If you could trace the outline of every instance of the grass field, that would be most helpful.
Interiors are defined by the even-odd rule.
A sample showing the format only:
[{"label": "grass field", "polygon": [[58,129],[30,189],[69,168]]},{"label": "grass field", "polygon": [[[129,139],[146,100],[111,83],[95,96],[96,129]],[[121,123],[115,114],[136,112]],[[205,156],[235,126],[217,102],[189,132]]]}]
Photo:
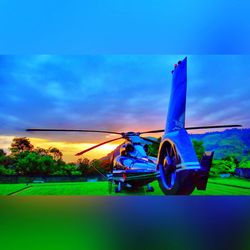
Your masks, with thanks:
[{"label": "grass field", "polygon": [[[84,195],[101,196],[114,195],[118,196],[131,195],[163,195],[163,194],[158,185],[157,180],[151,184],[154,187],[155,191],[150,193],[146,192],[146,188],[142,188],[136,191],[124,190],[123,189],[121,193],[117,194],[113,191],[109,194],[108,183],[106,182],[77,182],[55,183],[42,183],[32,184],[34,183],[28,185],[24,184],[0,184],[0,195],[16,195],[20,196],[39,195]],[[250,195],[250,181],[245,179],[233,178],[221,179],[223,178],[214,178],[209,180],[206,191],[195,190],[192,195]]]}]

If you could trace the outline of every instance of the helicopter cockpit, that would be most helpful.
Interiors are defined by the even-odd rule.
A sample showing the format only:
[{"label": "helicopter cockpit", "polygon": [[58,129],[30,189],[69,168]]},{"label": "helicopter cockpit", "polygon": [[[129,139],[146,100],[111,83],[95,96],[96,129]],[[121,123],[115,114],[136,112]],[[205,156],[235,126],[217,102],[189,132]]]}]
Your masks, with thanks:
[{"label": "helicopter cockpit", "polygon": [[121,146],[120,151],[120,155],[118,155],[115,159],[115,165],[114,163],[115,168],[130,169],[146,169],[144,168],[155,169],[156,167],[155,162],[148,158],[146,150],[147,150],[147,148],[145,143],[139,136],[135,135],[130,136],[126,138],[126,142]]}]

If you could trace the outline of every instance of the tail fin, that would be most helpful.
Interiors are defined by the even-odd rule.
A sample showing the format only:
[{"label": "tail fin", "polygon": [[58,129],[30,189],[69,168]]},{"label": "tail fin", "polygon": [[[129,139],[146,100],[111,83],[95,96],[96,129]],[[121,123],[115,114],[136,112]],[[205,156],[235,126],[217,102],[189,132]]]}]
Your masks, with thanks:
[{"label": "tail fin", "polygon": [[201,169],[197,174],[196,177],[195,184],[197,189],[200,190],[206,190],[207,182],[208,182],[209,172],[212,165],[212,163],[214,152],[212,151],[210,152],[208,151],[204,153],[200,161]]},{"label": "tail fin", "polygon": [[206,151],[203,155],[200,161],[200,166],[201,164],[202,168],[208,172],[209,172],[210,169],[212,165],[212,162],[214,153],[213,151],[209,152],[211,151]]},{"label": "tail fin", "polygon": [[162,140],[161,145],[164,145],[167,140],[170,140],[175,146],[178,152],[179,156],[181,160],[181,165],[182,169],[200,169],[200,165],[193,147],[189,136],[185,128],[185,119],[186,103],[187,81],[187,58],[185,58],[181,61],[179,61],[175,68],[172,72],[173,74],[171,94],[169,102],[169,106],[166,124],[165,131]]},{"label": "tail fin", "polygon": [[169,105],[167,120],[165,129],[165,133],[167,133],[184,128],[185,128],[185,119],[186,101],[187,79],[187,57],[177,63],[179,65],[175,65],[175,69],[172,71],[173,75],[172,82],[172,89],[170,98]]}]

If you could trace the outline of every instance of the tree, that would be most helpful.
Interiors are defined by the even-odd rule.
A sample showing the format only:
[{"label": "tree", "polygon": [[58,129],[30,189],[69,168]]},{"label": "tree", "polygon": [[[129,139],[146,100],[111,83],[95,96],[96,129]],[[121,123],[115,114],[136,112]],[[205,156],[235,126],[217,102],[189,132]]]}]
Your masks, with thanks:
[{"label": "tree", "polygon": [[65,164],[59,167],[61,168],[59,169],[52,174],[56,175],[80,175],[82,174],[81,171],[79,171],[78,167],[73,163],[69,163],[71,164]]},{"label": "tree", "polygon": [[209,175],[215,177],[220,175],[221,174],[233,174],[235,171],[236,164],[233,162],[226,160],[213,160],[212,167],[211,167]]},{"label": "tree", "polygon": [[156,157],[158,156],[158,152],[161,139],[161,138],[162,137],[158,138],[156,142],[148,145],[148,148],[147,153],[149,156]]},{"label": "tree", "polygon": [[34,152],[36,152],[41,155],[48,155],[48,150],[43,148],[38,147],[34,149]]},{"label": "tree", "polygon": [[[6,154],[1,148],[0,151],[0,165],[4,167],[5,167],[5,174],[11,173],[9,174],[14,174],[15,170],[14,171],[15,159],[13,157],[6,155]],[[2,174],[4,173],[2,172],[1,172]]]},{"label": "tree", "polygon": [[14,175],[15,174],[15,170],[11,169],[12,168],[5,167],[5,166],[0,164],[0,175]]},{"label": "tree", "polygon": [[232,162],[236,165],[237,168],[239,166],[239,162],[235,155],[230,155],[230,154],[226,157],[222,158],[222,160],[224,160]]},{"label": "tree", "polygon": [[203,141],[193,140],[192,139],[192,143],[198,159],[200,160],[202,157],[205,151],[205,149],[203,145]]},{"label": "tree", "polygon": [[47,156],[41,155],[35,152],[29,152],[27,153],[22,155],[22,157],[19,157],[16,164],[16,170],[18,174],[31,176],[32,175],[48,175],[52,173],[56,170],[55,168],[55,164],[53,159],[51,156]]},{"label": "tree", "polygon": [[101,168],[100,160],[94,159],[90,162],[89,167],[88,175],[93,176],[101,175],[105,175],[105,169]]},{"label": "tree", "polygon": [[6,155],[4,151],[2,150],[4,149],[0,149],[0,164],[6,165],[4,164],[6,159]]},{"label": "tree", "polygon": [[81,158],[77,160],[78,168],[81,173],[83,174],[81,175],[87,175],[89,167],[90,162],[89,159],[85,158]]},{"label": "tree", "polygon": [[10,148],[11,154],[15,155],[25,151],[32,151],[34,147],[31,143],[29,139],[25,137],[21,137],[19,138],[14,138]]},{"label": "tree", "polygon": [[239,164],[239,168],[250,168],[250,160],[242,160]]},{"label": "tree", "polygon": [[6,156],[6,154],[4,150],[2,149],[0,149],[0,158],[2,156]]},{"label": "tree", "polygon": [[52,156],[54,160],[58,161],[56,160],[61,160],[63,155],[61,151],[58,149],[54,147],[52,147],[48,149],[48,154]]},{"label": "tree", "polygon": [[52,157],[47,155],[42,155],[38,160],[38,167],[39,171],[42,175],[46,175],[47,176],[54,172],[57,168],[55,163]]},{"label": "tree", "polygon": [[96,159],[95,159],[91,161],[89,159],[85,158],[79,158],[77,162],[78,167],[78,171],[80,171],[82,175],[87,176],[94,176],[104,174],[104,175],[109,172],[110,172],[110,168],[109,164],[105,166],[101,164],[101,161]]}]

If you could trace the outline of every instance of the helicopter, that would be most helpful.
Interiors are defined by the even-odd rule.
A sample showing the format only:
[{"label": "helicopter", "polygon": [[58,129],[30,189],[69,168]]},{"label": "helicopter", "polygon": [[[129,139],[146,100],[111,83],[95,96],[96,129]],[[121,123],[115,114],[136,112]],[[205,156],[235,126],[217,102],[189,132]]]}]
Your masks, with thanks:
[{"label": "helicopter", "polygon": [[[187,57],[180,61],[174,65],[172,72],[172,84],[166,124],[164,129],[136,132],[122,132],[102,130],[70,129],[44,129],[34,128],[26,129],[26,131],[74,132],[87,133],[102,133],[119,135],[119,137],[109,140],[103,142],[77,153],[77,157],[105,144],[120,140],[125,141],[109,154],[108,160],[111,171],[106,177],[111,185],[111,190],[113,182],[116,186],[114,192],[119,193],[125,187],[136,189],[147,185],[147,192],[153,192],[154,188],[149,184],[157,179],[162,192],[166,195],[190,195],[196,187],[199,190],[206,190],[207,181],[212,162],[214,152],[205,152],[200,162],[197,157],[187,130],[206,129],[234,127],[241,127],[241,125],[217,125],[207,126],[185,127],[186,100],[187,84]],[[163,133],[159,146],[158,157],[153,157],[148,155],[148,143],[158,143],[154,140],[141,135],[154,133]]]}]

